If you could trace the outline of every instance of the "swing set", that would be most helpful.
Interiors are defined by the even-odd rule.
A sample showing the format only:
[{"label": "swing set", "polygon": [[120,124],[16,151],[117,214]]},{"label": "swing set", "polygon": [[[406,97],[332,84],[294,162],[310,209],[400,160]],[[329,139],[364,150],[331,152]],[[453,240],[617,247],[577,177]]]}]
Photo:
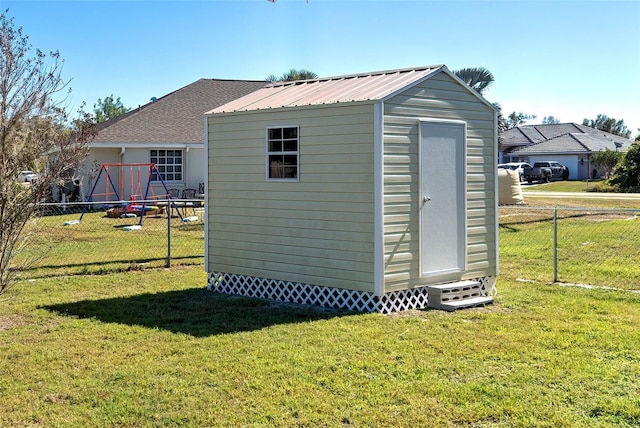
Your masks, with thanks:
[{"label": "swing set", "polygon": [[[106,205],[111,201],[119,203],[119,207],[115,206],[107,210],[107,216],[131,218],[140,217],[136,230],[141,227],[145,212],[158,212],[161,208],[156,205],[147,204],[149,200],[157,200],[153,190],[152,181],[158,181],[166,191],[164,198],[168,199],[168,215],[172,215],[170,210],[174,207],[182,222],[193,221],[193,218],[184,218],[180,212],[155,164],[151,163],[109,163],[101,165],[100,171],[88,196],[87,202],[93,202],[93,196],[102,196]],[[129,182],[129,201],[124,200],[127,167]],[[114,183],[113,174],[109,173],[109,168],[118,169],[118,186]],[[146,187],[143,195],[142,188],[142,172],[146,170]],[[87,210],[85,205],[79,220],[68,222],[70,224],[79,224]],[[104,193],[98,193],[97,190],[104,175]]]}]

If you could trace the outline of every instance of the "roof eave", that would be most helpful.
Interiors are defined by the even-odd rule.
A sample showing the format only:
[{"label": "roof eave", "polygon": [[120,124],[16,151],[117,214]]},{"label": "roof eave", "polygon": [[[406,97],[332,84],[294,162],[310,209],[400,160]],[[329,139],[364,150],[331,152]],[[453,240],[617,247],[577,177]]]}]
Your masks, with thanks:
[{"label": "roof eave", "polygon": [[320,103],[300,105],[286,105],[275,107],[256,109],[241,109],[224,111],[214,112],[215,109],[205,113],[205,117],[216,117],[224,115],[231,115],[241,113],[245,113],[249,114],[254,113],[283,111],[291,109],[302,109],[325,108],[337,107],[347,105],[358,105],[375,104],[380,102],[380,100],[376,98],[371,98],[373,99],[346,101],[341,101],[329,103]]},{"label": "roof eave", "polygon": [[130,148],[132,149],[137,148],[141,148],[145,149],[158,147],[163,148],[175,148],[196,147],[203,146],[204,142],[155,142],[135,141],[107,142],[94,141],[88,144],[88,148],[99,149],[109,149]]}]

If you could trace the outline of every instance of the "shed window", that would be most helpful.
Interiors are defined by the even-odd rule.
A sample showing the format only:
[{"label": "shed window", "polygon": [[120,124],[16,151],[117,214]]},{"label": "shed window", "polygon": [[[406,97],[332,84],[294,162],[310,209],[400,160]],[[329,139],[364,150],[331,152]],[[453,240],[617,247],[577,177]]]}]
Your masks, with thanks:
[{"label": "shed window", "polygon": [[[150,150],[150,162],[156,165],[157,170],[164,181],[183,181],[183,150]],[[151,175],[151,181],[160,181],[158,175],[154,170]]]},{"label": "shed window", "polygon": [[278,180],[297,181],[299,170],[299,128],[297,127],[272,127],[267,129],[267,180]]}]

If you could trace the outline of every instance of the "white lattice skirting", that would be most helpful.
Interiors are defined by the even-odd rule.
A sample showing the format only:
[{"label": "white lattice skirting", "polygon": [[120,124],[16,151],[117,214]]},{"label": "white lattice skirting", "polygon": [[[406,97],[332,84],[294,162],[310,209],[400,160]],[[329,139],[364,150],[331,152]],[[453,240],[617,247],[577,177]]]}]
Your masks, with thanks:
[{"label": "white lattice skirting", "polygon": [[[359,311],[387,313],[411,309],[421,309],[427,307],[427,287],[418,287],[411,289],[386,293],[380,297],[368,292],[349,290],[323,286],[306,284],[219,272],[209,272],[207,289],[225,294],[238,295],[285,302],[305,304]],[[495,277],[485,277],[474,279],[481,283],[483,295],[493,294],[495,286]]]}]

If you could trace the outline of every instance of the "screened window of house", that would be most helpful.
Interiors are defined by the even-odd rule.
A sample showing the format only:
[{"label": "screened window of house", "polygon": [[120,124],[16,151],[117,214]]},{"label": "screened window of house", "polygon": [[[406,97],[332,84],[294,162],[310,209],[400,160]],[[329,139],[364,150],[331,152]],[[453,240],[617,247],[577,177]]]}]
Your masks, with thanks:
[{"label": "screened window of house", "polygon": [[[150,162],[156,165],[157,170],[163,181],[183,181],[183,150],[150,150]],[[161,179],[155,171],[153,171],[151,177],[151,181],[158,181]]]},{"label": "screened window of house", "polygon": [[299,177],[299,127],[273,127],[267,129],[267,180],[276,180],[297,181]]}]

